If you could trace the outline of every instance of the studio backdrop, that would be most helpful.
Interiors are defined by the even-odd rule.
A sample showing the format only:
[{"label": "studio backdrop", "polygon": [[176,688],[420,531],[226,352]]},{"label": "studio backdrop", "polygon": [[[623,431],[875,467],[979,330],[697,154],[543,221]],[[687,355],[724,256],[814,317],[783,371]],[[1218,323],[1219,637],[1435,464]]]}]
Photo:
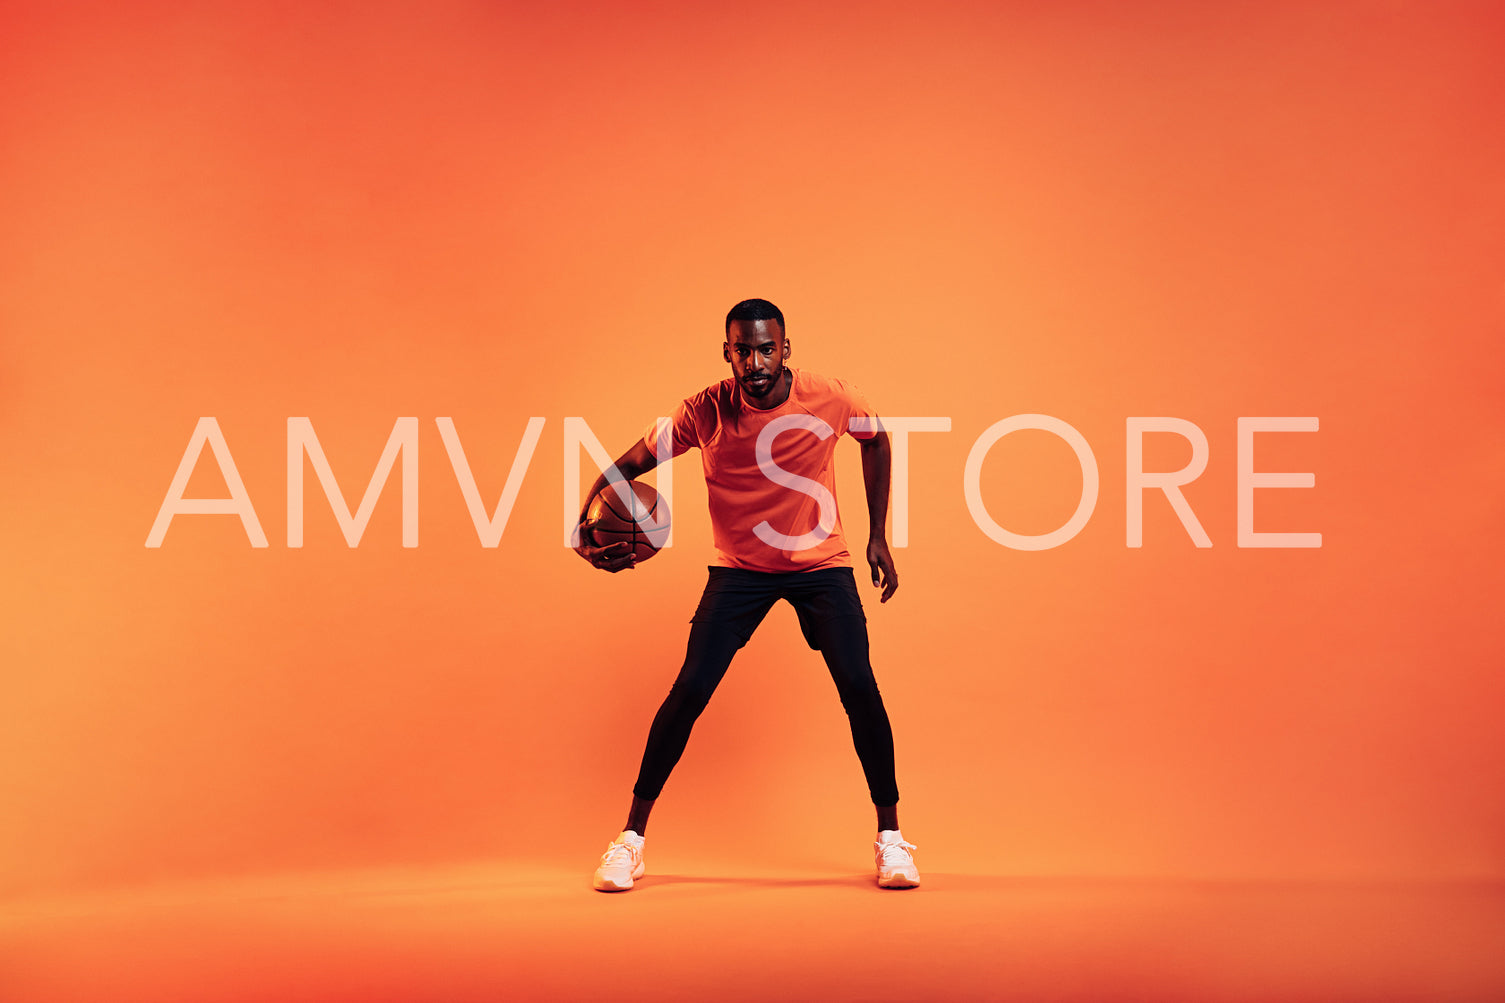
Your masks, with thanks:
[{"label": "studio backdrop", "polygon": [[[506,858],[590,866],[624,814],[650,719],[676,673],[712,549],[698,451],[647,477],[671,497],[673,545],[632,571],[605,575],[564,546],[584,485],[681,399],[725,377],[723,317],[738,299],[766,297],[784,310],[794,366],[851,381],[889,422],[897,457],[889,533],[901,587],[880,607],[861,557],[867,519],[856,443],[838,444],[838,496],[865,600],[876,675],[894,726],[904,827],[936,871],[1033,874],[1496,878],[1505,866],[1505,743],[1501,743],[1502,324],[1505,320],[1505,77],[1499,9],[1487,4],[482,4],[13,4],[0,17],[0,353],[5,591],[0,717],[0,891],[14,893],[262,871]],[[838,848],[867,839],[872,810],[834,686],[783,604],[732,664],[653,815],[661,852],[690,854],[758,841],[752,818],[785,833],[774,854],[859,870]]]}]

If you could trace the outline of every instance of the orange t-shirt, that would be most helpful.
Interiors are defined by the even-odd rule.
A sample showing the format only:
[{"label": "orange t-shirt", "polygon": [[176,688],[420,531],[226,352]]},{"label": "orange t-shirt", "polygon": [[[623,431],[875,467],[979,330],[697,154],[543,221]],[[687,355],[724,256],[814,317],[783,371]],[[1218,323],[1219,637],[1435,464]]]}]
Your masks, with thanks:
[{"label": "orange t-shirt", "polygon": [[793,379],[788,399],[778,407],[763,411],[745,404],[733,378],[711,386],[678,404],[670,419],[650,425],[643,442],[660,457],[677,456],[695,446],[701,449],[715,549],[714,565],[769,572],[807,571],[853,565],[842,534],[835,498],[834,449],[842,433],[869,440],[880,430],[876,414],[861,394],[847,382],[788,367]]}]

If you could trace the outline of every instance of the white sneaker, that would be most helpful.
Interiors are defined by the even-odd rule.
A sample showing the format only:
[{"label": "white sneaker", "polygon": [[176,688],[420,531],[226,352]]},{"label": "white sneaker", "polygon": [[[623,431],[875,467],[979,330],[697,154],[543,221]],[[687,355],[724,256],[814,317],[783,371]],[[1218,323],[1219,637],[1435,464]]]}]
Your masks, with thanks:
[{"label": "white sneaker", "polygon": [[917,849],[915,845],[904,841],[899,830],[882,830],[879,834],[879,839],[874,843],[878,886],[886,888],[912,888],[920,885],[920,874],[910,851]]},{"label": "white sneaker", "polygon": [[609,846],[594,874],[593,885],[596,890],[612,892],[632,889],[635,879],[642,877],[645,872],[643,856],[644,837],[632,830],[625,830]]}]

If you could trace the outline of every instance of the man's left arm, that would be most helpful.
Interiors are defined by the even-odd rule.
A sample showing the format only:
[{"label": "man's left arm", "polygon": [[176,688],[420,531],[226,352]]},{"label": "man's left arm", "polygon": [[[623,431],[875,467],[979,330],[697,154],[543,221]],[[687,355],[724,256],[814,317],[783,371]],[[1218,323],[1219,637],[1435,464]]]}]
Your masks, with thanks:
[{"label": "man's left arm", "polygon": [[886,525],[890,490],[891,468],[891,448],[888,432],[878,431],[875,435],[860,442],[864,483],[870,519],[870,534],[866,552],[874,586],[883,585],[880,602],[886,602],[894,593],[899,585],[886,537]]}]

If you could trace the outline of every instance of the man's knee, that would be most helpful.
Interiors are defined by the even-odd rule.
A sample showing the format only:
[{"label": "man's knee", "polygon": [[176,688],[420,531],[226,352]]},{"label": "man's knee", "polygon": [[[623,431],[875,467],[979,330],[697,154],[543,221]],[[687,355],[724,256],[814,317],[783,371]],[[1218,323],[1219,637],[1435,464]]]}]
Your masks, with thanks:
[{"label": "man's knee", "polygon": [[881,694],[870,673],[866,679],[860,679],[837,685],[842,705],[849,715],[858,714],[884,714],[884,707]]},{"label": "man's knee", "polygon": [[696,717],[706,708],[717,686],[717,682],[695,678],[683,679],[675,680],[665,701],[665,705],[680,713],[689,713]]}]

